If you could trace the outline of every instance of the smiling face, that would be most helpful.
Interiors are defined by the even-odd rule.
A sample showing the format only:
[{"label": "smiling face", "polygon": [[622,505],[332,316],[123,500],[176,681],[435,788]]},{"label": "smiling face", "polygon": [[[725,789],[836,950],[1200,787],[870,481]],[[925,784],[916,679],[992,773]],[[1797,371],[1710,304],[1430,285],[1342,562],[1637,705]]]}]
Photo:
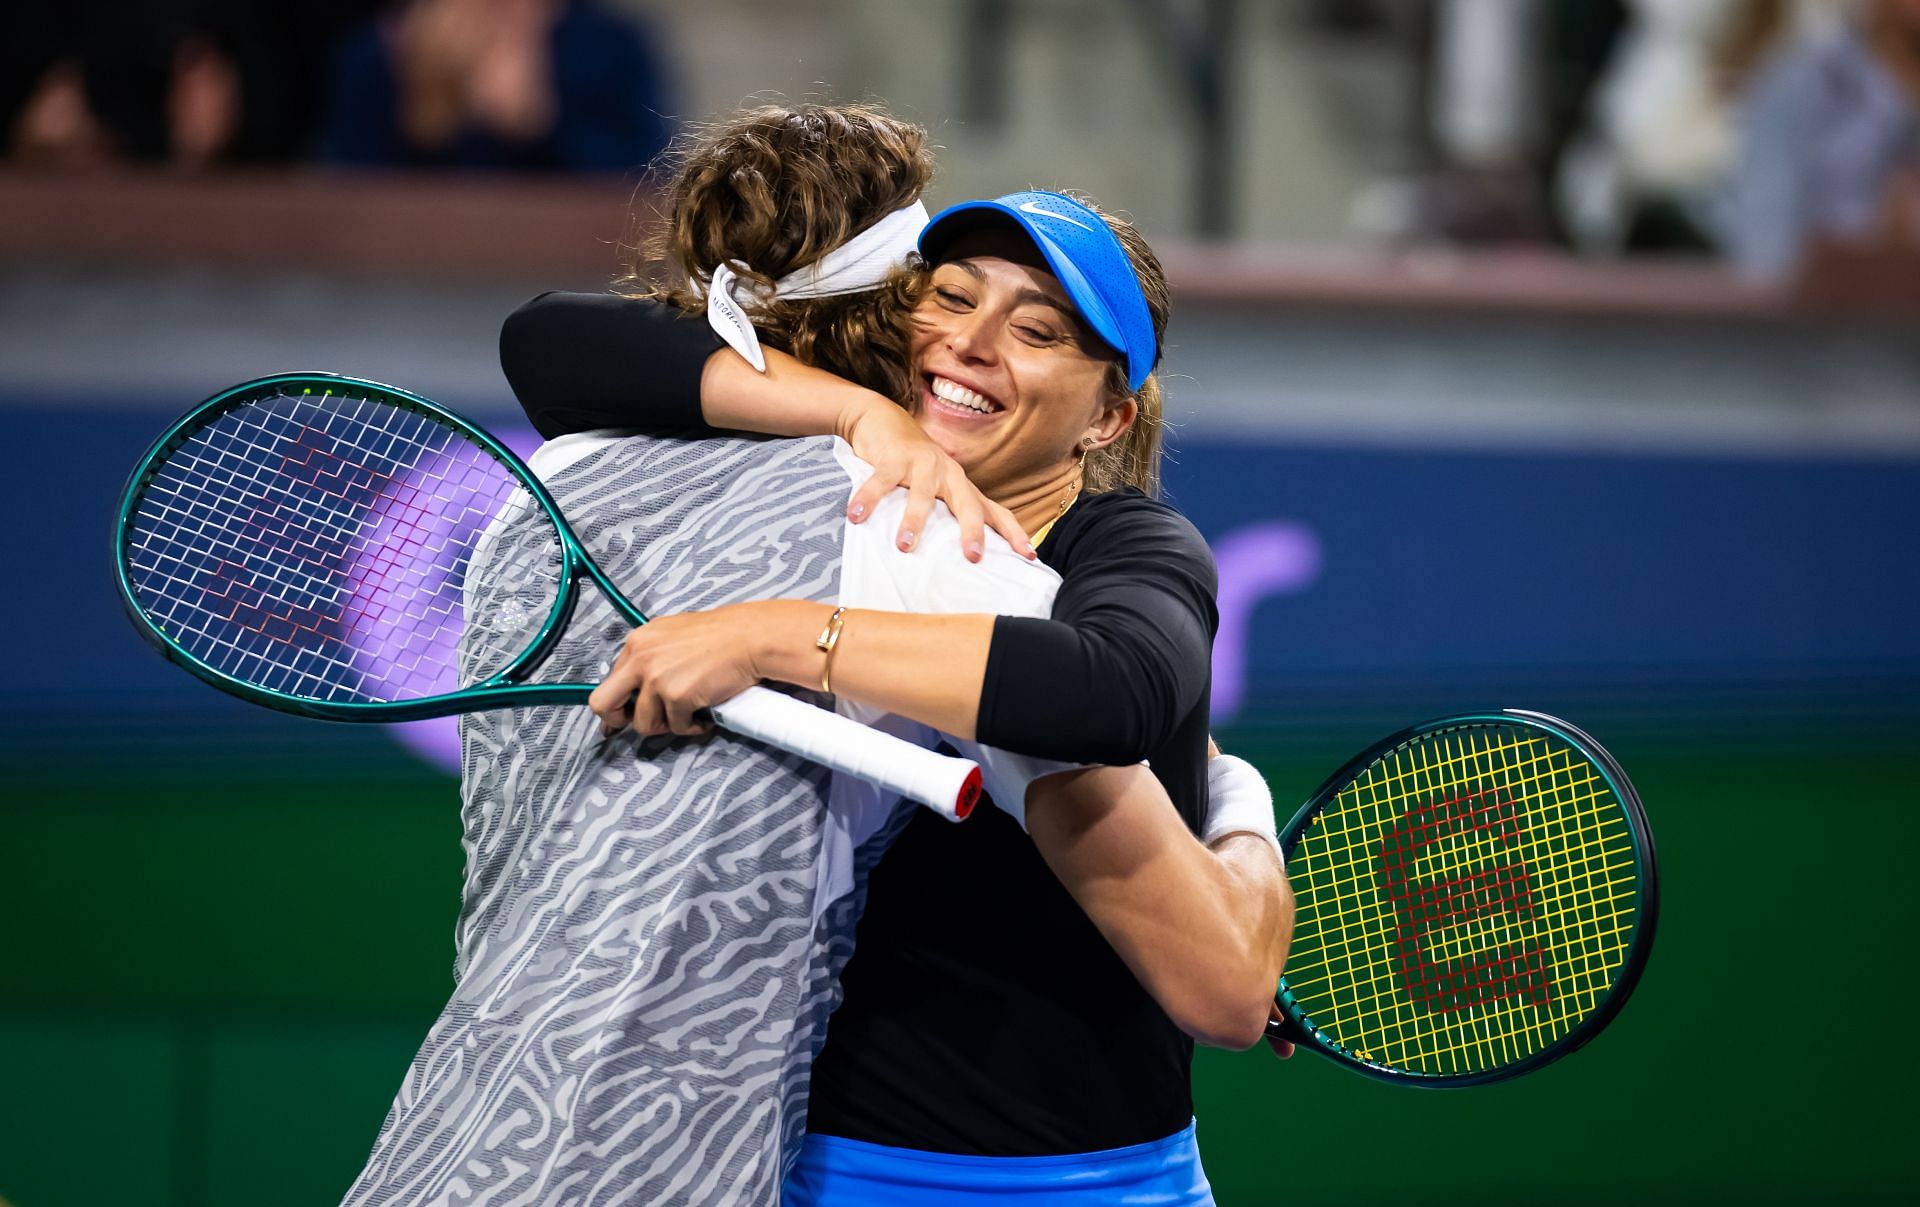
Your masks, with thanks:
[{"label": "smiling face", "polygon": [[933,269],[927,291],[913,315],[912,352],[920,389],[914,413],[934,442],[958,461],[978,487],[996,499],[1070,471],[1084,439],[1103,445],[1121,434],[1133,417],[1133,403],[1110,392],[1108,367],[1117,357],[1083,322],[1032,243],[1012,229],[978,231],[955,244],[944,261]]}]

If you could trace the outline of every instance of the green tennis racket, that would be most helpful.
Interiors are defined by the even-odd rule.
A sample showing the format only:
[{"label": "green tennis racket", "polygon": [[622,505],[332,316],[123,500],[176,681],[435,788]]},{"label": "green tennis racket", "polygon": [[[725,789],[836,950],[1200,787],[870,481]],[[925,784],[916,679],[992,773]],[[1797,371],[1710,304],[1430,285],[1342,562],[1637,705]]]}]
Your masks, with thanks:
[{"label": "green tennis racket", "polygon": [[1374,1077],[1418,1085],[1463,1086],[1502,1080],[1538,1069],[1587,1043],[1617,1014],[1638,981],[1653,944],[1658,902],[1653,843],[1641,803],[1617,762],[1595,740],[1563,721],[1538,713],[1504,710],[1435,720],[1391,736],[1357,756],[1326,782],[1283,831],[1281,841],[1297,903],[1294,937],[1270,1032]]},{"label": "green tennis racket", "polygon": [[[633,626],[646,619],[591,559],[533,472],[492,436],[440,405],[391,386],[327,374],[295,373],[248,381],[204,401],[166,431],[137,467],[122,498],[114,543],[122,599],[141,633],[169,659],[210,684],[256,704],[320,719],[386,722],[518,706],[585,703],[595,684],[535,682],[532,677],[567,628],[582,580],[590,581]],[[709,709],[719,726],[876,783],[957,820],[968,815],[979,797],[981,776],[974,762],[940,755],[788,696],[756,686]]]}]

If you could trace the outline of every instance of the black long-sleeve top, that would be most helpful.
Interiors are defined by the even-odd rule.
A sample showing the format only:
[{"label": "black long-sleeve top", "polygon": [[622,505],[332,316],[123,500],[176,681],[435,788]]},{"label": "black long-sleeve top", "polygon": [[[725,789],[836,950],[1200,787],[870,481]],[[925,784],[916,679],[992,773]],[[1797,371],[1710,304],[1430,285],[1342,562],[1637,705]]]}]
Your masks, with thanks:
[{"label": "black long-sleeve top", "polygon": [[[815,1132],[930,1151],[1009,1156],[1083,1152],[1156,1140],[1182,1128],[1190,1117],[1190,1044],[1125,967],[1009,816],[983,809],[966,826],[952,827],[925,813],[915,818],[873,871],[854,955],[842,975],[845,994],[813,1072],[808,1128]],[[1211,556],[1199,535],[1176,511],[1131,489],[1083,496],[1054,526],[1039,553],[1064,579],[1049,619],[1001,616],[995,622],[977,720],[979,740],[1019,753],[1072,761],[1123,764],[1146,760],[1191,828],[1203,816],[1215,578]],[[720,344],[705,323],[658,304],[604,295],[552,294],[539,296],[508,318],[501,335],[502,368],[536,429],[546,437],[601,427],[710,435],[699,404],[700,373]]]}]

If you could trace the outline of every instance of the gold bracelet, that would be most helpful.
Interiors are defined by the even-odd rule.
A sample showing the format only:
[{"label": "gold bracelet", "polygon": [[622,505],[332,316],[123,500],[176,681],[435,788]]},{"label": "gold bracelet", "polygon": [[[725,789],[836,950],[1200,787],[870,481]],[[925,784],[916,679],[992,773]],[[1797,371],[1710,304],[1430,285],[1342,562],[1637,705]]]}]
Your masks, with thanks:
[{"label": "gold bracelet", "polygon": [[846,608],[841,606],[835,609],[822,632],[816,641],[816,647],[824,652],[826,656],[822,674],[821,687],[822,692],[831,694],[831,671],[834,652],[841,636]]}]

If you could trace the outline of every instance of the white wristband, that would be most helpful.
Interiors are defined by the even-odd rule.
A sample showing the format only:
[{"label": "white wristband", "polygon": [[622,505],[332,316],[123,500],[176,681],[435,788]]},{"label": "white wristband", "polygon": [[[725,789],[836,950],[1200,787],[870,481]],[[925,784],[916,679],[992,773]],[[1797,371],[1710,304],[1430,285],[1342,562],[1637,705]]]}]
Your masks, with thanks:
[{"label": "white wristband", "polygon": [[1207,846],[1232,833],[1246,833],[1262,837],[1273,846],[1276,856],[1281,856],[1270,789],[1256,768],[1242,759],[1227,754],[1208,760],[1208,805],[1201,839]]}]

